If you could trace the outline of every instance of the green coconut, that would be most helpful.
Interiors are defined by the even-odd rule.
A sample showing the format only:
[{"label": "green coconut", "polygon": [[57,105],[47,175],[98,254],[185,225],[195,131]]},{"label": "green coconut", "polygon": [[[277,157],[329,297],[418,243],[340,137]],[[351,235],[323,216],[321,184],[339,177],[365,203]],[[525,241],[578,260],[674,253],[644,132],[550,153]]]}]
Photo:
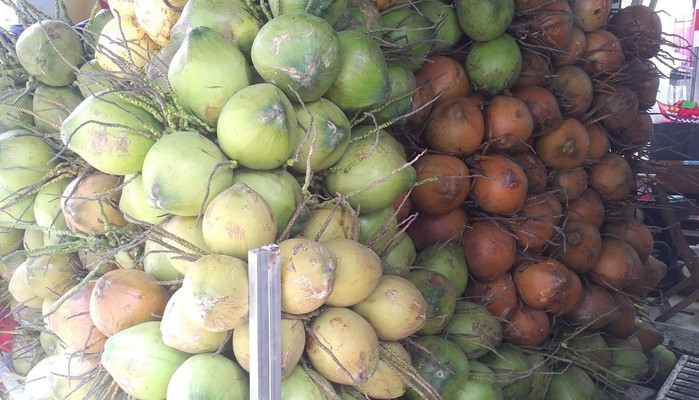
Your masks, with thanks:
[{"label": "green coconut", "polygon": [[[255,39],[251,51],[251,56],[254,67],[264,80],[277,86],[293,101],[311,102],[320,99],[330,87],[338,73],[340,66],[340,39],[330,23],[322,18],[308,13],[300,12],[291,12],[279,15],[264,25]],[[312,4],[321,3],[313,0]]]},{"label": "green coconut", "polygon": [[275,18],[283,14],[298,12],[299,13],[307,13],[322,18],[327,21],[330,25],[334,25],[341,17],[348,3],[348,0],[273,0],[269,2],[270,11]]},{"label": "green coconut", "polygon": [[346,112],[361,110],[385,102],[390,95],[390,83],[388,75],[388,68],[384,54],[378,44],[369,36],[358,31],[350,30],[338,32],[340,40],[340,66],[334,81],[324,96]]},{"label": "green coconut", "polygon": [[102,371],[97,372],[99,356],[95,355],[80,356],[75,354],[71,349],[59,354],[57,359],[52,364],[51,371],[48,377],[48,382],[56,399],[71,400],[81,400],[88,397],[93,386],[98,384],[101,380],[105,378],[106,373]]},{"label": "green coconut", "polygon": [[383,51],[389,56],[396,58],[395,62],[408,68],[413,71],[417,70],[423,63],[432,48],[435,34],[434,25],[429,19],[415,9],[410,7],[399,7],[384,11],[381,15],[382,25],[386,30],[382,39],[389,43]]},{"label": "green coconut", "polygon": [[381,144],[391,148],[403,157],[407,159],[407,153],[404,145],[395,138],[393,134],[384,129],[377,129],[375,125],[371,124],[372,125],[362,125],[353,127],[351,135],[351,142],[359,140],[367,139],[380,142]]},{"label": "green coconut", "polygon": [[470,372],[469,378],[481,379],[492,383],[496,383],[496,378],[495,374],[491,368],[485,364],[477,360],[469,360],[469,364]]},{"label": "green coconut", "polygon": [[[18,249],[22,244],[24,232],[22,229],[8,228],[2,228],[0,231],[0,255],[4,256]],[[0,265],[0,271],[4,271],[4,267]],[[0,272],[0,277],[5,277],[5,275]],[[0,262],[0,263],[0,264],[4,264],[4,260]]]},{"label": "green coconut", "polygon": [[113,89],[114,86],[111,80],[111,74],[106,73],[99,64],[96,59],[92,59],[81,66],[78,74],[77,74],[75,83],[83,98],[86,98],[101,91]]},{"label": "green coconut", "polygon": [[184,274],[175,269],[165,253],[165,248],[160,244],[151,240],[146,240],[144,246],[142,262],[144,272],[145,272],[159,281],[172,281],[182,279]]},{"label": "green coconut", "polygon": [[291,140],[291,147],[296,149],[292,154],[294,161],[291,167],[298,172],[305,172],[309,169],[314,172],[325,170],[338,161],[348,146],[350,140],[351,124],[340,108],[328,100],[322,98],[316,101],[304,104],[294,104],[299,125],[292,131]]},{"label": "green coconut", "polygon": [[96,12],[94,16],[90,18],[83,28],[82,33],[85,51],[89,57],[94,57],[99,35],[105,24],[110,20],[114,18],[114,15],[110,9],[101,9]]},{"label": "green coconut", "polygon": [[53,363],[59,359],[60,355],[49,355],[41,360],[27,373],[25,383],[23,389],[23,399],[28,400],[53,400],[55,399],[51,385],[49,383],[50,372],[53,366]]},{"label": "green coconut", "polygon": [[471,376],[467,373],[460,373],[448,379],[443,386],[442,395],[443,399],[458,400],[501,400],[505,399],[502,390],[494,383]]},{"label": "green coconut", "polygon": [[489,96],[494,96],[502,93],[513,85],[519,77],[522,66],[521,53],[517,44],[513,38],[507,34],[503,34],[486,42],[474,42],[466,58],[465,69],[470,82],[480,91]]},{"label": "green coconut", "polygon": [[412,240],[408,234],[403,232],[397,238],[393,240],[388,248],[381,253],[381,257],[384,270],[384,274],[396,275],[405,277],[416,260],[417,254],[415,246]]},{"label": "green coconut", "polygon": [[17,373],[25,375],[43,358],[47,357],[46,356],[39,340],[38,335],[20,334],[19,333],[13,335],[10,345],[10,357],[13,369]]},{"label": "green coconut", "polygon": [[457,297],[462,295],[467,285],[468,279],[468,272],[465,258],[461,244],[450,242],[446,244],[434,245],[421,250],[417,255],[414,265],[438,272],[446,277],[450,280],[454,287]]},{"label": "green coconut", "polygon": [[470,367],[470,362],[460,348],[453,342],[440,336],[427,335],[429,336],[420,336],[409,342],[407,348],[410,354],[412,365],[418,373],[432,388],[420,388],[419,384],[416,388],[411,388],[406,391],[406,397],[410,400],[416,400],[424,398],[418,390],[432,389],[441,394],[444,385],[447,380],[457,374],[462,374],[464,379],[468,378]]},{"label": "green coconut", "polygon": [[37,183],[57,165],[59,160],[55,159],[56,150],[39,136],[24,130],[12,130],[0,134],[0,187],[7,191],[17,191]]},{"label": "green coconut", "polygon": [[515,0],[456,0],[454,4],[459,23],[466,35],[470,38],[477,41],[486,41],[491,40],[501,35],[509,26],[513,18],[515,9]]},{"label": "green coconut", "polygon": [[31,223],[35,221],[34,213],[33,212],[35,195],[26,195],[18,194],[16,191],[0,188],[0,223],[5,224],[4,226],[13,226],[16,222],[27,223]]},{"label": "green coconut", "polygon": [[224,38],[236,44],[243,53],[249,56],[253,42],[260,29],[260,24],[253,13],[244,1],[236,0],[189,0],[183,8],[180,16],[170,32],[173,42],[182,42],[189,31],[198,26],[206,26],[221,34]]},{"label": "green coconut", "polygon": [[66,178],[55,181],[41,188],[37,194],[34,201],[34,214],[36,222],[39,227],[61,229],[66,229],[66,222],[60,206],[60,197],[63,193],[71,180]]},{"label": "green coconut", "polygon": [[435,30],[435,34],[433,42],[433,51],[447,50],[451,49],[460,41],[463,36],[463,31],[460,25],[456,10],[452,4],[447,4],[443,2],[435,0],[426,0],[416,4],[417,10],[424,16],[432,22]]},{"label": "green coconut", "polygon": [[302,366],[298,365],[291,370],[290,375],[284,378],[281,383],[281,400],[327,400],[329,397],[322,385],[332,388],[332,385],[316,372],[312,377]]},{"label": "green coconut", "polygon": [[147,79],[159,88],[165,93],[172,93],[172,87],[169,82],[168,75],[169,67],[175,55],[179,49],[182,41],[178,42],[172,42],[162,48],[149,59],[144,68]]},{"label": "green coconut", "polygon": [[194,355],[188,359],[177,368],[171,378],[167,388],[167,400],[176,400],[205,399],[214,400],[247,400],[249,396],[249,384],[247,376],[240,366],[222,355],[210,353]]},{"label": "green coconut", "polygon": [[595,399],[596,389],[595,383],[592,379],[584,370],[577,366],[573,365],[568,365],[562,372],[553,374],[551,380],[550,385],[546,393],[545,400],[576,400],[587,399],[591,400]]},{"label": "green coconut", "polygon": [[235,93],[224,106],[219,117],[217,127],[217,134],[219,145],[224,153],[231,159],[248,168],[265,170],[277,168],[288,161],[293,151],[290,138],[292,131],[296,129],[297,119],[294,109],[286,95],[277,87],[268,83],[261,83],[249,86]]},{"label": "green coconut", "polygon": [[11,278],[9,281],[8,291],[16,302],[21,303],[28,308],[40,309],[44,300],[34,294],[34,293],[27,284],[25,279],[27,263],[22,263],[15,269]]},{"label": "green coconut", "polygon": [[[0,257],[0,278],[8,282],[9,282],[13,275],[15,270],[22,264],[26,261],[27,257],[26,255],[21,253],[15,252],[11,252]],[[23,230],[15,230],[21,232],[17,234],[16,240],[18,241],[17,248],[22,245]]]},{"label": "green coconut", "polygon": [[[405,119],[398,119],[401,117],[407,117],[407,115],[412,109],[412,99],[417,87],[415,76],[410,69],[406,66],[392,62],[388,64],[388,72],[390,84],[390,97],[384,106],[378,111],[373,113],[377,123],[382,124],[391,121],[397,120],[397,123],[405,123]],[[445,4],[437,1],[432,2],[441,4],[446,6]],[[371,119],[370,123],[374,123]]]},{"label": "green coconut", "polygon": [[30,257],[25,261],[26,265],[25,278],[28,287],[38,296],[42,298],[57,299],[75,285],[77,282],[74,277],[80,271],[80,265],[76,257],[69,254],[58,253],[34,257]]},{"label": "green coconut", "polygon": [[125,184],[122,189],[121,195],[119,199],[119,210],[123,213],[126,220],[132,222],[144,222],[152,224],[157,224],[163,221],[167,217],[167,212],[161,209],[152,206],[144,189],[142,174],[134,174],[125,176]]},{"label": "green coconut", "polygon": [[456,293],[453,285],[449,279],[438,272],[425,269],[416,269],[407,274],[406,278],[411,282],[419,289],[427,304],[425,325],[416,333],[420,335],[434,335],[441,331],[447,324],[450,320],[454,312],[457,299]]},{"label": "green coconut", "polygon": [[535,353],[525,355],[532,366],[532,375],[534,380],[531,391],[525,400],[539,400],[545,397],[551,383],[552,377],[553,375],[551,369],[552,369],[547,355]]},{"label": "green coconut", "polygon": [[79,90],[73,86],[65,86],[57,87],[41,84],[34,90],[32,109],[34,113],[34,120],[35,126],[40,132],[51,133],[59,131],[62,123],[67,117],[84,99]]},{"label": "green coconut", "polygon": [[247,185],[264,199],[270,207],[275,217],[277,234],[281,234],[286,228],[297,209],[303,197],[303,192],[301,186],[295,177],[285,169],[279,168],[277,169],[262,171],[258,170],[240,169],[235,171],[233,175],[233,183],[242,183]]},{"label": "green coconut", "polygon": [[148,204],[165,212],[183,216],[196,216],[203,212],[211,201],[220,193],[232,185],[233,172],[227,164],[228,160],[216,144],[198,133],[190,131],[179,131],[164,136],[150,148],[143,162],[142,179],[143,189],[148,197]]},{"label": "green coconut", "polygon": [[52,332],[42,331],[39,336],[40,343],[43,350],[45,354],[49,356],[61,353],[65,350],[65,344]]},{"label": "green coconut", "polygon": [[239,90],[252,84],[252,73],[243,53],[237,47],[211,28],[201,26],[191,29],[170,62],[168,72],[168,80],[180,103],[209,125],[216,126],[221,110],[230,97]]},{"label": "green coconut", "polygon": [[677,355],[666,346],[661,344],[653,348],[649,354],[650,376],[653,381],[659,383],[665,382],[668,377],[677,363],[678,360]]},{"label": "green coconut", "polygon": [[[282,378],[287,378],[295,369],[302,357],[305,346],[306,335],[303,320],[299,319],[287,319],[283,318],[280,325],[281,343],[281,356]],[[250,371],[250,323],[247,321],[234,329],[232,340],[232,346],[235,357],[240,366],[247,371]]]},{"label": "green coconut", "polygon": [[297,237],[302,230],[303,230],[310,219],[311,213],[311,209],[307,203],[301,205],[299,210],[297,210],[297,215],[294,217],[292,217],[292,221],[288,231],[288,237]]},{"label": "green coconut", "polygon": [[416,171],[395,148],[383,140],[376,141],[373,134],[360,139],[352,141],[343,155],[337,163],[329,169],[325,181],[326,188],[331,195],[344,195],[352,206],[361,213],[371,213],[392,205],[399,196],[406,191],[414,184],[416,177]]},{"label": "green coconut", "polygon": [[333,254],[324,244],[303,238],[293,238],[279,242],[281,263],[281,311],[293,314],[305,314],[315,310],[325,303],[333,290],[335,280],[336,260]]},{"label": "green coconut", "polygon": [[159,400],[166,397],[168,384],[177,368],[191,355],[164,344],[162,339],[159,321],[149,321],[134,326],[119,332],[108,339],[105,344],[100,359],[101,364],[123,390],[131,396],[144,400]]},{"label": "green coconut", "polygon": [[147,152],[155,142],[155,135],[163,130],[163,125],[147,111],[122,97],[126,94],[113,92],[102,92],[87,98],[66,118],[61,126],[61,140],[66,147],[79,155],[95,168],[107,174],[126,175],[140,171]]},{"label": "green coconut", "polygon": [[25,129],[34,125],[34,119],[31,114],[32,108],[32,96],[25,93],[25,89],[8,89],[0,91],[0,132],[4,132],[17,129]]},{"label": "green coconut", "polygon": [[387,241],[396,234],[398,222],[397,221],[395,208],[392,205],[371,213],[360,214],[358,217],[359,221],[359,235],[358,242],[371,247],[374,251],[378,252],[385,245]]},{"label": "green coconut", "polygon": [[491,352],[480,358],[480,361],[487,365],[494,371],[498,385],[502,388],[503,394],[505,398],[515,400],[524,400],[529,394],[533,387],[534,379],[531,373],[532,366],[529,360],[523,352],[514,346],[506,345],[501,345]]},{"label": "green coconut", "polygon": [[38,229],[26,229],[24,231],[23,242],[23,246],[26,250],[30,251],[38,249],[44,246],[44,236],[42,231]]},{"label": "green coconut", "polygon": [[256,192],[244,183],[236,183],[220,193],[210,202],[205,211],[201,222],[203,238],[209,249],[215,253],[229,255],[241,259],[247,259],[248,251],[274,242],[277,234],[275,217],[269,204]]},{"label": "green coconut", "polygon": [[246,262],[233,257],[217,254],[210,254],[200,258],[188,269],[182,284],[182,299],[184,306],[190,317],[209,331],[220,332],[234,329],[245,322],[248,318],[249,307],[248,298],[248,271]]},{"label": "green coconut", "polygon": [[647,356],[641,351],[625,346],[615,346],[610,349],[612,356],[612,366],[608,369],[612,372],[606,377],[620,388],[626,389],[641,382],[649,371],[649,361]]},{"label": "green coconut", "polygon": [[579,333],[572,338],[566,341],[566,345],[565,352],[573,359],[589,361],[603,368],[609,368],[612,363],[612,354],[602,334],[598,331],[593,331],[587,330]]},{"label": "green coconut", "polygon": [[351,30],[366,31],[370,31],[381,26],[381,21],[380,14],[376,6],[370,0],[348,0],[345,9],[337,21],[334,25],[335,31]]},{"label": "green coconut", "polygon": [[70,84],[75,78],[75,71],[83,61],[84,53],[80,34],[66,22],[58,20],[43,20],[28,26],[17,39],[15,47],[17,58],[23,68],[37,80],[51,86],[64,86]]},{"label": "green coconut", "polygon": [[494,349],[502,340],[502,328],[500,322],[484,307],[474,303],[466,301],[457,301],[454,314],[444,330],[446,336],[460,347],[469,359],[473,359],[478,358]]}]

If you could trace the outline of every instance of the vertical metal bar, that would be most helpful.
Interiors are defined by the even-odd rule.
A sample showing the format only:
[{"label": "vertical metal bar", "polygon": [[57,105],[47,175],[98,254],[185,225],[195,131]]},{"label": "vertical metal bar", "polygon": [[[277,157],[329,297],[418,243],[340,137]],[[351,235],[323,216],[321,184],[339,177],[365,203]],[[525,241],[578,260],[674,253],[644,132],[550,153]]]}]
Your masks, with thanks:
[{"label": "vertical metal bar", "polygon": [[248,265],[250,309],[250,400],[281,400],[281,333],[280,329],[281,319],[280,262],[279,247],[275,244],[248,251]]},{"label": "vertical metal bar", "polygon": [[269,372],[270,394],[270,400],[281,400],[281,388],[282,372],[281,359],[282,355],[281,334],[281,293],[280,250],[277,245],[272,245],[267,248],[269,260],[268,280],[269,328],[269,350],[270,368]]}]

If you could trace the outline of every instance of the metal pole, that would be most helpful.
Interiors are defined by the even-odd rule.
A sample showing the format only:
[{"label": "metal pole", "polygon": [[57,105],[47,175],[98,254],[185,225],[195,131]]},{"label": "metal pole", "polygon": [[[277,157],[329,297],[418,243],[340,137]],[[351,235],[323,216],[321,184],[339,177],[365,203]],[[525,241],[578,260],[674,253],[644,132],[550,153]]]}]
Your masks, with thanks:
[{"label": "metal pole", "polygon": [[280,251],[278,245],[270,245],[248,251],[248,264],[250,311],[250,400],[281,400],[281,299],[280,276]]}]

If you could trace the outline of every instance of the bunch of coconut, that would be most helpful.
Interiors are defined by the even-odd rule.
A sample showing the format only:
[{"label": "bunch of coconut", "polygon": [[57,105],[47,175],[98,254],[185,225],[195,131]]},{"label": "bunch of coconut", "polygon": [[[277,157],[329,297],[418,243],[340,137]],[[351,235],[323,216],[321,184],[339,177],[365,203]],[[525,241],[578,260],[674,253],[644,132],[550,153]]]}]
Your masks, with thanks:
[{"label": "bunch of coconut", "polygon": [[[30,77],[27,91],[14,87],[17,97],[4,98],[2,141],[4,239],[3,275],[9,283],[9,304],[21,327],[17,330],[18,346],[29,342],[37,354],[15,350],[16,372],[26,376],[25,394],[31,398],[110,398],[119,393],[147,400],[206,392],[205,397],[247,398],[248,325],[247,251],[276,241],[282,253],[284,364],[285,392],[304,397],[334,392],[330,381],[391,398],[401,395],[407,384],[394,376],[389,388],[380,379],[393,370],[380,364],[380,358],[393,358],[409,373],[407,354],[398,342],[424,325],[424,299],[414,284],[403,278],[382,275],[384,261],[368,244],[374,240],[371,228],[360,229],[359,215],[388,207],[414,183],[414,173],[400,144],[384,132],[353,129],[347,116],[387,99],[389,88],[388,63],[377,41],[358,31],[336,31],[330,21],[311,14],[276,10],[265,25],[262,10],[223,1],[216,10],[209,3],[191,2],[165,22],[167,33],[182,12],[179,41],[164,65],[165,56],[146,64],[167,41],[146,28],[139,4],[113,3],[111,12],[95,14],[81,35],[63,20],[43,20],[27,28],[14,44],[17,62]],[[215,22],[224,14],[227,24],[241,13],[250,16],[234,28],[253,33],[247,46]],[[277,42],[293,31],[305,33],[284,49],[290,66],[277,78]],[[161,81],[146,79],[144,68],[163,73]],[[297,365],[301,356],[321,375]],[[208,11],[210,26],[196,20]],[[91,364],[78,368],[72,363],[89,359]],[[338,20],[344,6],[327,18]],[[42,106],[29,107],[39,99],[46,100]],[[412,77],[408,66],[397,70]],[[355,74],[369,79],[362,86]],[[52,383],[68,375],[68,383]],[[370,3],[354,5],[376,10]],[[310,23],[316,35],[306,35]],[[347,14],[348,26],[356,22]]]},{"label": "bunch of coconut", "polygon": [[[453,54],[431,57],[416,74],[424,90],[437,96],[417,105],[409,122],[417,126],[405,130],[411,144],[425,154],[416,161],[417,181],[406,201],[419,213],[407,230],[420,253],[435,246],[461,244],[471,278],[465,291],[466,298],[485,307],[501,321],[504,340],[518,347],[538,348],[550,357],[522,367],[522,376],[529,378],[538,367],[557,372],[576,366],[565,380],[588,376],[586,388],[575,392],[584,398],[596,387],[618,394],[633,384],[648,383],[648,359],[654,350],[667,354],[661,340],[627,353],[625,345],[653,327],[641,320],[636,307],[665,275],[666,265],[651,256],[653,241],[650,227],[644,226],[636,189],[644,184],[635,175],[648,169],[641,157],[647,155],[653,127],[647,110],[654,104],[659,76],[650,59],[658,54],[662,40],[658,15],[645,6],[634,6],[612,12],[610,1],[500,1],[488,9],[477,2],[459,1],[453,3],[462,29],[472,41],[462,58]],[[601,335],[605,336],[605,353],[615,355],[610,363],[591,362],[587,358],[567,355],[552,363],[551,358],[577,336]],[[542,398],[542,388],[530,381],[517,394],[507,393],[505,398]],[[570,385],[558,382],[548,398],[559,398]],[[551,376],[534,372],[544,382]],[[661,377],[656,366],[650,375]],[[484,20],[503,23],[483,25]],[[672,355],[665,366],[674,364]]]},{"label": "bunch of coconut", "polygon": [[[243,2],[190,0],[180,3],[135,0],[110,2],[111,10],[95,12],[81,33],[62,20],[43,20],[27,28],[9,51],[19,74],[2,98],[0,156],[3,191],[3,272],[13,297],[8,302],[21,326],[18,345],[37,352],[16,352],[18,374],[28,376],[25,391],[43,396],[85,398],[127,395],[142,399],[181,398],[248,398],[249,351],[247,251],[275,242],[281,247],[283,395],[288,398],[475,398],[558,398],[567,381],[590,382],[599,397],[643,380],[654,345],[605,365],[573,349],[576,338],[603,337],[604,354],[617,354],[645,328],[633,305],[663,277],[665,266],[651,256],[652,237],[635,213],[635,169],[653,131],[645,111],[654,101],[658,78],[651,61],[662,30],[630,28],[643,16],[655,24],[653,12],[636,6],[611,14],[610,1],[494,1],[491,9],[476,1],[423,1],[404,6],[355,0],[315,3],[276,1],[260,6]],[[89,358],[81,373],[64,374],[70,363]]]}]

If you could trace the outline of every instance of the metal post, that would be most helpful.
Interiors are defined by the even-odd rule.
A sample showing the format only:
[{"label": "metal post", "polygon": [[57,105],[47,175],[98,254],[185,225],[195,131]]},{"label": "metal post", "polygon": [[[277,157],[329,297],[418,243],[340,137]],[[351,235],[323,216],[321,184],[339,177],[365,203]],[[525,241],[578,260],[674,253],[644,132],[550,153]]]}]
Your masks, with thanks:
[{"label": "metal post", "polygon": [[270,245],[248,251],[248,265],[250,309],[250,400],[281,400],[281,298],[280,275],[280,251],[278,245]]}]

